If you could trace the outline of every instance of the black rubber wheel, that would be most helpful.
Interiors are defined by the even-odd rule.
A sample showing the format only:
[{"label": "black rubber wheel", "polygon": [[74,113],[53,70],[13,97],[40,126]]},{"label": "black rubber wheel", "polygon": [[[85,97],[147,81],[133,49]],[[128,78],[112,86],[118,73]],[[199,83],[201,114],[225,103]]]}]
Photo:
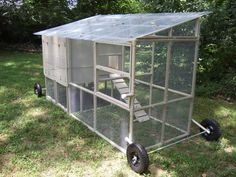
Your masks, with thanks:
[{"label": "black rubber wheel", "polygon": [[39,83],[35,83],[34,88],[34,93],[39,97],[43,96],[42,95],[42,88],[40,84]]},{"label": "black rubber wheel", "polygon": [[[208,141],[216,141],[220,138],[221,134],[221,131],[219,123],[216,120],[212,119],[206,119],[202,120],[200,124],[207,129],[210,130],[210,133],[209,133],[206,132],[201,135]],[[204,130],[200,128],[200,131],[203,132]]]},{"label": "black rubber wheel", "polygon": [[140,174],[145,172],[148,168],[149,164],[149,158],[147,152],[143,146],[142,145],[133,143],[133,144],[128,145],[126,153],[128,162],[132,170],[136,171],[135,172]]}]

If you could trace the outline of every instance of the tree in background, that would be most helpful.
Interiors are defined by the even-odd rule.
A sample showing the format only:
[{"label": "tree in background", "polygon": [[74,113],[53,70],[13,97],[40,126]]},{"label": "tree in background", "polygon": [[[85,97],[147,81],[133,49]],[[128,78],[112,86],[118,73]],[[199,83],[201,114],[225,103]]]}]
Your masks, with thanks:
[{"label": "tree in background", "polygon": [[10,0],[2,0],[0,3],[0,39],[7,43],[24,42],[36,42],[37,38],[33,34],[34,32],[67,23],[84,18],[99,14],[129,13],[134,13],[142,11],[141,4],[138,0],[98,0],[100,1],[92,0],[79,0],[73,8],[71,5],[72,1],[62,0],[23,0],[22,5],[18,6],[16,5],[16,1]]},{"label": "tree in background", "polygon": [[143,0],[144,6],[145,11],[150,12],[180,12],[203,11],[207,10],[212,12],[207,18],[203,20],[201,32],[201,42],[199,54],[199,59],[200,57],[198,68],[197,87],[198,85],[197,92],[199,95],[216,96],[222,96],[228,99],[236,99],[236,30],[236,1],[234,0],[163,0]]},{"label": "tree in background", "polygon": [[198,84],[199,82],[200,86],[198,90],[199,94],[214,96],[220,95],[225,97],[228,99],[236,99],[236,0],[216,0],[212,1],[209,9],[213,12],[209,16],[203,23],[202,32],[202,38],[200,52],[200,58]]},{"label": "tree in background", "polygon": [[1,13],[1,17],[0,26],[2,26],[0,30],[0,38],[4,41],[9,43],[12,42],[17,42],[21,43],[26,42],[35,42],[35,37],[33,36],[33,32],[49,27],[66,23],[70,21],[71,13],[66,1],[62,0],[24,0],[22,5],[19,7],[9,1],[4,0],[6,3],[1,6],[0,9]]},{"label": "tree in background", "polygon": [[[34,32],[67,23],[98,14],[130,13],[145,12],[179,12],[202,11],[208,10],[213,12],[207,18],[203,20],[201,35],[200,57],[198,69],[199,74],[197,78],[198,86],[197,93],[201,95],[214,96],[222,95],[224,97],[236,99],[236,24],[236,0],[79,0],[75,3],[76,0],[21,0],[22,4],[15,0],[0,0],[0,40],[9,43],[23,43],[27,42],[40,44],[40,40],[32,34]],[[74,2],[73,6],[69,5]]]}]

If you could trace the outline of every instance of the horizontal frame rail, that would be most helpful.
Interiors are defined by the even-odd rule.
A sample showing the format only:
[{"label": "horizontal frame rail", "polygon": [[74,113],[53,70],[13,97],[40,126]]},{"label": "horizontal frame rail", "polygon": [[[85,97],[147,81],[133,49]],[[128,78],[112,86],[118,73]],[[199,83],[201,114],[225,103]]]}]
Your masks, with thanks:
[{"label": "horizontal frame rail", "polygon": [[200,135],[206,132],[204,130],[203,132],[197,133],[192,135],[184,134],[169,140],[167,141],[169,142],[174,141],[176,138],[180,140],[173,142],[169,144],[167,144],[163,146],[162,145],[161,143],[155,144],[157,145],[150,146],[145,149],[149,150],[152,149],[156,147],[157,149],[152,150],[147,153],[150,154],[151,154],[166,148],[182,142],[186,140],[188,140]]},{"label": "horizontal frame rail", "polygon": [[103,54],[98,54],[98,56],[121,56],[123,54],[121,53],[101,53]]},{"label": "horizontal frame rail", "polygon": [[127,104],[116,99],[112,97],[107,95],[100,92],[95,92],[95,95],[100,98],[105,100],[106,101],[107,101],[120,107],[128,111],[130,111],[128,104]]},{"label": "horizontal frame rail", "polygon": [[116,99],[112,97],[107,95],[100,92],[95,92],[85,88],[81,86],[74,83],[70,83],[68,84],[84,91],[94,95],[108,102],[116,105],[128,111],[130,111],[128,104],[127,104]]},{"label": "horizontal frame rail", "polygon": [[[141,80],[137,79],[134,80],[138,83],[140,83],[148,86],[152,86],[152,87],[160,89],[165,90],[165,87],[159,86],[160,85],[151,84]],[[185,96],[191,96],[191,94],[188,94],[183,92],[177,91],[173,89],[168,88],[168,92],[169,91],[173,93],[179,94]]]},{"label": "horizontal frame rail", "polygon": [[137,77],[144,76],[152,75],[151,71],[150,73],[146,73],[138,74],[134,75]]},{"label": "horizontal frame rail", "polygon": [[193,41],[198,41],[199,39],[199,37],[193,36],[170,36],[172,37],[168,36],[162,36],[152,35],[148,35],[150,36],[146,36],[142,38],[139,38],[138,41],[160,41],[165,42],[165,41],[167,42],[172,41],[179,42],[186,41],[190,41],[191,43],[191,41],[195,42]]},{"label": "horizontal frame rail", "polygon": [[104,139],[111,144],[111,145],[115,147],[125,154],[126,152],[126,150],[112,141],[108,138],[102,134],[98,131],[96,130],[92,127],[87,124],[83,121],[81,120],[72,113],[70,113],[70,117],[71,116],[75,119],[79,121],[89,129],[97,134],[102,138]]},{"label": "horizontal frame rail", "polygon": [[109,81],[119,79],[127,78],[128,77],[124,77],[120,76],[121,77],[112,77],[111,79],[111,77],[99,79],[98,81],[100,82],[103,81]]},{"label": "horizontal frame rail", "polygon": [[[187,131],[183,130],[182,129],[170,124],[166,122],[164,124],[167,126],[171,127],[183,133],[187,133]],[[149,115],[150,118],[161,123],[164,121],[158,119],[154,117]]]},{"label": "horizontal frame rail", "polygon": [[107,72],[120,75],[121,76],[130,78],[128,77],[130,77],[130,73],[124,72],[119,70],[104,66],[98,65],[96,65],[96,69],[97,69]]},{"label": "horizontal frame rail", "polygon": [[166,102],[162,101],[163,102],[155,103],[150,105],[139,107],[141,108],[137,108],[133,111],[143,110],[144,109],[151,108],[157,106],[159,106],[175,102],[184,100],[188,99],[192,99],[194,97],[190,95],[190,96],[183,97],[170,100]]},{"label": "horizontal frame rail", "polygon": [[74,83],[69,82],[71,83],[68,84],[82,90],[91,94],[94,94],[94,91],[92,91],[83,87],[83,86],[78,85]]}]

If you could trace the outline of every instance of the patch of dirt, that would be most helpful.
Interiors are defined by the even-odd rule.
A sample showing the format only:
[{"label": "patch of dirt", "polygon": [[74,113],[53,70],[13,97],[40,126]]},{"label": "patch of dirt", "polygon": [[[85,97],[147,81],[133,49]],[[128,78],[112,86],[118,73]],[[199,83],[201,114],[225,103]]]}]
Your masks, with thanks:
[{"label": "patch of dirt", "polygon": [[0,157],[0,172],[1,172],[3,168],[9,164],[11,160],[15,155],[16,154],[11,153],[7,153],[5,154],[1,154]]},{"label": "patch of dirt", "polygon": [[166,176],[170,176],[166,170],[164,170],[160,167],[156,165],[153,164],[149,166],[149,170],[153,176],[157,177]]},{"label": "patch of dirt", "polygon": [[7,141],[8,137],[8,135],[6,134],[0,133],[0,145],[5,143]]},{"label": "patch of dirt", "polygon": [[231,145],[230,147],[224,148],[224,151],[227,153],[232,153],[234,149]]}]

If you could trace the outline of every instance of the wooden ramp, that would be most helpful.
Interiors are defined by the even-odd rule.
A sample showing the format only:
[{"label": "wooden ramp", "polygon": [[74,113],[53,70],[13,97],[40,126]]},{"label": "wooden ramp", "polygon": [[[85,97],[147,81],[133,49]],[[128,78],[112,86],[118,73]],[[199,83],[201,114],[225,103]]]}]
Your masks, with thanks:
[{"label": "wooden ramp", "polygon": [[[120,79],[116,79],[112,80],[112,81],[114,85],[117,89],[119,91],[120,95],[127,94],[129,93],[129,88],[125,82],[125,81],[126,80],[118,78]],[[134,115],[137,121],[142,122],[149,120],[149,117],[147,113],[143,110],[139,110],[134,112]],[[143,107],[141,105],[135,97],[134,104],[134,108],[139,108]],[[121,77],[117,74],[110,74],[111,79],[112,78],[114,78]],[[128,98],[126,98],[124,99],[127,104],[128,102]]]}]

